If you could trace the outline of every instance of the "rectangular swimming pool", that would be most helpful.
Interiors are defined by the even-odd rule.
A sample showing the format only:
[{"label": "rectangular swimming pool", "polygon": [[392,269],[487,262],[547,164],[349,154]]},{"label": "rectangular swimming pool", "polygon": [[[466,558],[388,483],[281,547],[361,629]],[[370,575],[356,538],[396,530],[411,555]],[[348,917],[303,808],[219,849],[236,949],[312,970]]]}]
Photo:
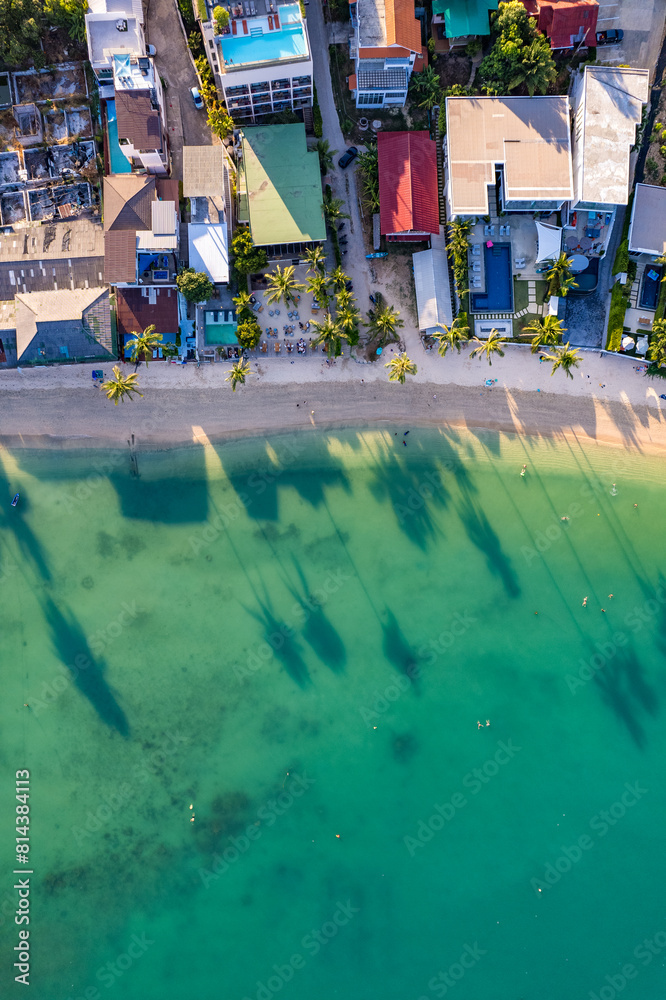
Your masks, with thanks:
[{"label": "rectangular swimming pool", "polygon": [[207,346],[216,345],[238,345],[238,340],[236,335],[237,323],[231,310],[215,310],[209,309],[204,311],[204,342]]},{"label": "rectangular swimming pool", "polygon": [[[269,29],[267,19],[254,19],[250,22],[252,34],[243,36],[224,35],[220,41],[224,62],[236,65],[278,61],[308,55],[308,48],[299,9],[297,4],[289,4],[278,7],[280,26],[278,31]],[[266,20],[265,26],[261,23]]]},{"label": "rectangular swimming pool", "polygon": [[119,142],[115,100],[111,100],[106,103],[107,115],[107,122],[108,144],[111,173],[116,174],[127,173],[131,173],[132,167],[129,161],[122,152]]},{"label": "rectangular swimming pool", "polygon": [[645,269],[643,278],[639,303],[639,308],[650,309],[656,309],[663,272],[663,268],[651,265]]},{"label": "rectangular swimming pool", "polygon": [[485,285],[485,293],[472,293],[472,312],[513,312],[513,284],[511,264],[511,245],[507,242],[484,247]]}]

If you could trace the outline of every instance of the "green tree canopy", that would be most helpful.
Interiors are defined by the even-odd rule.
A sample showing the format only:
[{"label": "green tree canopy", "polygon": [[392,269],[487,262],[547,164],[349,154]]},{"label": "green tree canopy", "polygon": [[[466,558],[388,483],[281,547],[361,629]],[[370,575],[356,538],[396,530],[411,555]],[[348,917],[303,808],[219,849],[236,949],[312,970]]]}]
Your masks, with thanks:
[{"label": "green tree canopy", "polygon": [[529,16],[520,0],[512,0],[499,4],[499,10],[493,21],[492,31],[494,40],[492,48],[479,67],[479,77],[487,94],[503,95],[523,84],[531,95],[535,92],[544,93],[555,78],[556,73],[547,39],[537,31],[535,20]]},{"label": "green tree canopy", "polygon": [[247,318],[238,323],[236,333],[239,344],[245,349],[252,350],[257,346],[261,337],[261,329],[254,318]]},{"label": "green tree canopy", "polygon": [[254,245],[249,229],[245,227],[239,227],[236,231],[232,240],[231,249],[234,259],[234,267],[239,274],[245,275],[261,271],[267,264],[267,256],[265,250]]},{"label": "green tree canopy", "polygon": [[217,101],[208,102],[208,127],[222,140],[232,133],[235,126],[233,120],[224,106]]},{"label": "green tree canopy", "polygon": [[213,10],[213,17],[215,29],[218,34],[221,34],[226,27],[228,27],[230,19],[228,11],[224,8],[220,6],[216,6]]},{"label": "green tree canopy", "polygon": [[407,375],[415,375],[417,372],[417,365],[403,352],[393,358],[384,365],[389,369],[389,380],[398,382],[404,385]]},{"label": "green tree canopy", "polygon": [[209,277],[205,274],[197,271],[190,267],[182,270],[180,274],[176,277],[176,283],[179,290],[187,301],[191,303],[197,303],[204,302],[211,298],[215,292],[215,288]]},{"label": "green tree canopy", "polygon": [[240,359],[233,364],[224,381],[230,381],[232,386],[232,391],[235,391],[238,384],[244,385],[248,374],[250,374],[250,362]]}]

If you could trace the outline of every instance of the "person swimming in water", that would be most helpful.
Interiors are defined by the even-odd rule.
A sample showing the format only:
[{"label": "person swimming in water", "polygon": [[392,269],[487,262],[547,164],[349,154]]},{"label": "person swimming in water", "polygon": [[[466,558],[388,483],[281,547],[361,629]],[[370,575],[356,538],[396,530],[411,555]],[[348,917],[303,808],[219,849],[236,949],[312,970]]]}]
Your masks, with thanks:
[{"label": "person swimming in water", "polygon": [[585,596],[582,603],[582,606],[585,607],[587,606],[588,596]]},{"label": "person swimming in water", "polygon": [[524,464],[520,473],[521,477],[524,477],[526,473],[526,464]]}]

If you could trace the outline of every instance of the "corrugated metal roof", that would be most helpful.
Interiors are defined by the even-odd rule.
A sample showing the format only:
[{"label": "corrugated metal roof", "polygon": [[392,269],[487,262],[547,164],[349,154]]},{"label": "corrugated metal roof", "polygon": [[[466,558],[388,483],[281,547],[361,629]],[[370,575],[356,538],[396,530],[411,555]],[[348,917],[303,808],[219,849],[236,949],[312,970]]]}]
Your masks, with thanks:
[{"label": "corrugated metal roof", "polygon": [[419,331],[432,332],[439,323],[450,327],[453,320],[448,268],[445,250],[432,249],[412,254],[419,325]]},{"label": "corrugated metal roof", "polygon": [[498,10],[498,0],[433,0],[433,14],[444,15],[445,31],[445,38],[457,38],[472,35],[490,35],[489,11]]},{"label": "corrugated metal roof", "polygon": [[134,231],[125,230],[108,232],[105,235],[105,249],[104,268],[105,280],[110,284],[136,280],[136,235]]},{"label": "corrugated metal roof", "polygon": [[380,205],[380,226],[382,235],[414,231],[432,233],[439,233],[439,218],[436,146],[426,131],[416,132],[380,132],[377,137],[378,151]]},{"label": "corrugated metal roof", "polygon": [[167,235],[156,235],[152,232],[139,232],[136,234],[137,242],[137,248],[144,250],[175,249],[178,247],[178,238],[177,234]]},{"label": "corrugated metal roof", "polygon": [[317,152],[307,150],[304,124],[300,123],[247,128],[243,134],[243,178],[240,183],[240,188],[246,187],[251,234],[256,245],[263,246],[275,244],[322,241],[327,237],[322,207],[321,177]]},{"label": "corrugated metal roof", "polygon": [[151,228],[154,235],[159,236],[171,235],[175,234],[177,225],[175,205],[173,201],[154,201],[151,205]]},{"label": "corrugated metal roof", "polygon": [[226,224],[189,224],[188,229],[189,251],[189,265],[197,271],[206,273],[214,283],[227,283],[229,278],[229,269]]},{"label": "corrugated metal roof", "polygon": [[223,146],[183,146],[183,194],[186,198],[224,196],[224,155]]}]

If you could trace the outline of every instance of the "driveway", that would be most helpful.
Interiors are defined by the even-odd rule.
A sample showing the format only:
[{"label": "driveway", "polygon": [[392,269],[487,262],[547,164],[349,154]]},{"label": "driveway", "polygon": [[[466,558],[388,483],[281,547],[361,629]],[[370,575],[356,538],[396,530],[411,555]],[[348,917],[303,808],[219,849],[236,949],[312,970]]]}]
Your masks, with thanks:
[{"label": "driveway", "polygon": [[569,295],[566,300],[566,310],[564,324],[567,330],[565,337],[573,346],[605,347],[607,323],[607,315],[610,305],[610,290],[612,286],[612,268],[622,232],[626,208],[619,208],[606,252],[600,263],[598,284],[594,292],[582,296]]},{"label": "driveway", "polygon": [[[353,282],[359,308],[364,316],[370,306],[369,295],[372,289],[370,266],[371,262],[365,260],[366,249],[364,244],[359,206],[355,162],[344,170],[337,166],[338,159],[347,146],[341,131],[332,88],[328,55],[328,31],[323,16],[320,0],[312,0],[306,9],[308,32],[313,53],[318,53],[314,60],[314,77],[323,123],[323,138],[328,140],[331,149],[336,150],[334,170],[323,180],[330,184],[334,197],[343,199],[345,203],[343,208],[352,218],[345,223],[345,230],[348,239],[347,252],[342,261],[343,266]],[[329,267],[336,266],[330,254]]]},{"label": "driveway", "polygon": [[155,61],[160,77],[167,82],[165,97],[168,130],[174,177],[182,178],[182,145],[212,145],[214,138],[207,124],[206,111],[195,109],[190,92],[191,87],[199,86],[197,77],[183,33],[174,0],[148,0],[146,7],[146,41],[156,47]]},{"label": "driveway", "polygon": [[597,48],[597,58],[600,62],[648,69],[652,73],[658,59],[664,34],[664,24],[666,13],[666,0],[622,0],[614,3],[609,0],[600,0],[597,31],[615,28],[622,28],[625,37],[620,45]]}]

